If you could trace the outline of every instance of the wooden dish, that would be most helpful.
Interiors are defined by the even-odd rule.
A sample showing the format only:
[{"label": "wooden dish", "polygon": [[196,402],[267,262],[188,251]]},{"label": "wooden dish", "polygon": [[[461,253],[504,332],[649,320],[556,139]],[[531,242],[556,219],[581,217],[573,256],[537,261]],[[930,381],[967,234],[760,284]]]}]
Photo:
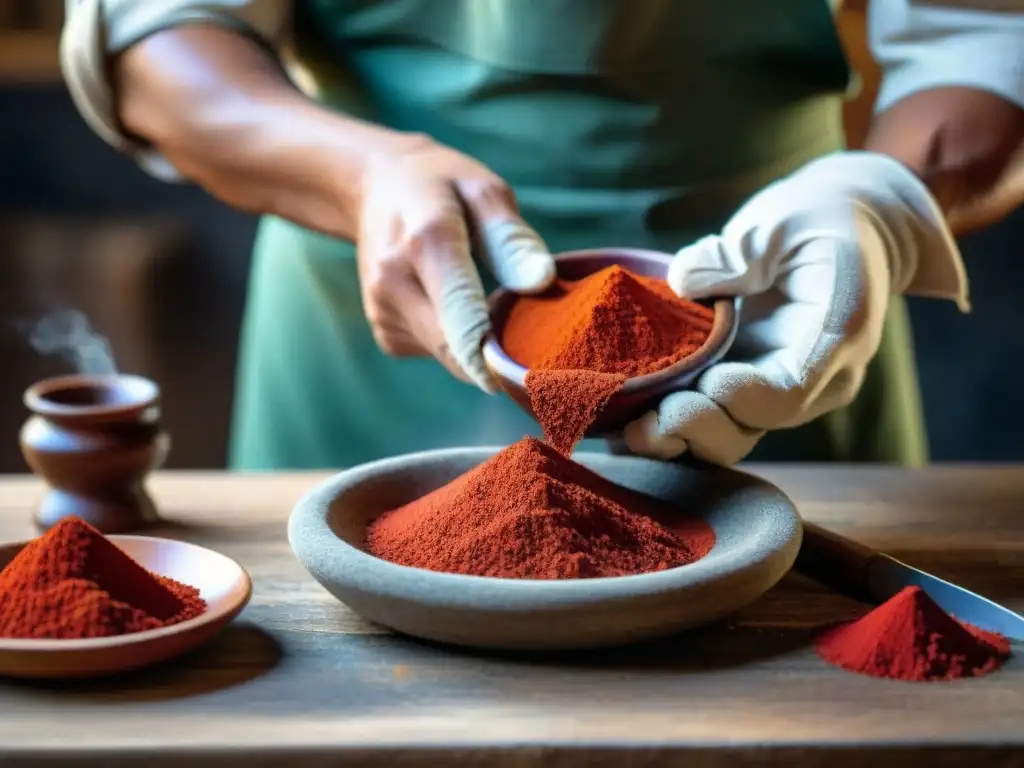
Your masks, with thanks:
[{"label": "wooden dish", "polygon": [[613,482],[650,495],[707,520],[716,533],[717,542],[709,554],[697,562],[661,572],[620,577],[556,581],[500,579],[441,573],[389,563],[362,551],[367,524],[382,513],[427,494],[489,458],[498,449],[468,448],[429,451],[378,461],[341,472],[313,489],[294,508],[289,523],[289,541],[300,563],[331,594],[367,619],[415,637],[466,646],[502,649],[577,649],[615,645],[665,635],[722,618],[754,601],[782,578],[796,558],[802,535],[800,519],[790,500],[773,485],[744,473],[640,458],[581,453],[575,459]]},{"label": "wooden dish", "polygon": [[[714,323],[708,339],[698,350],[669,367],[653,373],[628,379],[621,389],[611,398],[587,433],[588,437],[610,436],[620,432],[624,426],[647,411],[666,395],[688,388],[701,372],[720,360],[729,350],[737,334],[739,298],[719,298],[702,302],[715,308]],[[637,274],[665,279],[673,256],[664,253],[637,249],[595,249],[567,252],[556,256],[559,277],[573,280],[581,279],[604,268],[617,264]],[[488,299],[492,324],[496,331],[488,336],[483,347],[483,358],[490,372],[513,401],[528,414],[534,416],[525,382],[527,369],[504,352],[499,341],[500,331],[516,298],[515,294],[499,288]]]},{"label": "wooden dish", "polygon": [[[0,676],[24,678],[73,678],[96,677],[142,668],[177,657],[209,641],[245,607],[251,595],[252,581],[242,566],[224,555],[193,544],[154,537],[115,535],[108,539],[148,570],[198,588],[208,605],[207,611],[195,618],[166,628],[113,637],[75,640],[49,640],[0,638]],[[6,566],[28,542],[0,545],[0,569]]]}]

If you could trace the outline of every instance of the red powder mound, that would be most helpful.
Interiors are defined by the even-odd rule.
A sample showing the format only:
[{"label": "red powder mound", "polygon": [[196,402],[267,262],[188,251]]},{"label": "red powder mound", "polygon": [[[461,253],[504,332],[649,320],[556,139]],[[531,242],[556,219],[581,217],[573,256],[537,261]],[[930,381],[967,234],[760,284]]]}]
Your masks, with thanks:
[{"label": "red powder mound", "polygon": [[567,579],[616,576],[661,570],[690,563],[704,556],[714,545],[714,531],[700,518],[673,519],[671,530],[642,512],[655,512],[655,501],[614,485],[535,438],[525,438],[445,486],[409,504],[381,515],[368,529],[366,547],[371,554],[399,564],[437,571],[491,577],[539,579]]},{"label": "red powder mound", "polygon": [[80,519],[72,518],[63,521],[29,544],[0,572],[0,638],[53,638],[72,639],[113,636],[159,628],[195,617],[205,611],[205,604],[195,588],[150,573],[92,527]]},{"label": "red powder mound", "polygon": [[613,395],[620,390],[628,377],[623,374],[568,370],[537,370],[528,372],[527,381],[532,408],[542,425],[549,444],[562,454],[569,455]]},{"label": "red powder mound", "polygon": [[577,281],[561,280],[550,290],[538,296],[520,296],[511,309],[502,332],[502,347],[510,357],[529,369],[587,370],[638,376],[668,367],[698,349],[708,337],[713,324],[714,310],[677,296],[664,280],[634,274],[616,264]]},{"label": "red powder mound", "polygon": [[531,398],[531,405],[548,441],[567,456],[600,412],[627,379],[666,368],[699,349],[710,333],[714,318],[714,309],[678,297],[663,280],[637,275],[613,265],[578,281],[561,280],[543,295],[518,297],[502,329],[501,344],[508,355],[528,369],[526,385]]},{"label": "red powder mound", "polygon": [[868,675],[908,681],[938,681],[981,676],[998,668],[1010,652],[1009,643],[1001,636],[961,623],[946,613],[920,587],[907,587],[888,601],[857,621],[836,626],[825,631],[817,638],[815,648],[823,659],[846,670]]}]

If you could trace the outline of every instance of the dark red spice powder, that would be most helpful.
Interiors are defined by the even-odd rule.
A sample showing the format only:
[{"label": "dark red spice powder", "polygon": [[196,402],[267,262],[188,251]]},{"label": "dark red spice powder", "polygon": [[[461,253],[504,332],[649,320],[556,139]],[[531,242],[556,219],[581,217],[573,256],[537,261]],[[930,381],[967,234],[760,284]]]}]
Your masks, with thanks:
[{"label": "dark red spice powder", "polygon": [[619,267],[612,267],[579,281],[561,281],[542,297],[519,297],[503,326],[501,343],[508,354],[529,369],[526,381],[534,410],[549,442],[525,438],[440,489],[378,518],[368,527],[366,547],[371,554],[402,565],[467,575],[533,579],[568,579],[616,576],[662,570],[690,563],[704,556],[714,546],[714,531],[701,519],[669,515],[659,503],[609,482],[567,457],[608,401],[629,377],[663,369],[699,348],[710,334],[714,310],[676,297],[664,282],[634,275]]},{"label": "dark red spice powder", "polygon": [[815,646],[820,656],[828,662],[847,670],[867,675],[907,681],[938,681],[980,676],[996,670],[1010,654],[1009,642],[1001,636],[960,622],[946,613],[920,587],[907,587],[885,603],[858,620],[827,629],[818,636]]},{"label": "dark red spice powder", "polygon": [[526,380],[532,406],[548,441],[560,451],[568,454],[613,395],[623,386],[627,379],[664,369],[696,351],[708,338],[715,318],[713,309],[677,296],[664,280],[637,275],[616,264],[577,281],[561,280],[541,296],[521,296],[513,305],[501,331],[501,345],[508,355],[528,369]]},{"label": "dark red spice powder", "polygon": [[196,617],[205,610],[206,604],[195,588],[149,572],[82,519],[70,518],[62,521],[26,546],[0,573],[0,638],[77,639],[116,636],[164,627]]},{"label": "dark red spice powder", "polygon": [[382,515],[368,529],[366,547],[371,554],[399,564],[438,571],[481,576],[532,579],[566,579],[614,576],[661,570],[690,563],[704,556],[714,545],[714,532],[701,518],[671,518],[671,529],[652,517],[666,511],[655,501],[613,484],[535,438],[525,438],[445,486],[413,502]]},{"label": "dark red spice powder", "polygon": [[532,408],[542,426],[547,442],[564,456],[569,456],[613,395],[621,389],[627,378],[622,374],[572,370],[531,370],[526,377]]}]

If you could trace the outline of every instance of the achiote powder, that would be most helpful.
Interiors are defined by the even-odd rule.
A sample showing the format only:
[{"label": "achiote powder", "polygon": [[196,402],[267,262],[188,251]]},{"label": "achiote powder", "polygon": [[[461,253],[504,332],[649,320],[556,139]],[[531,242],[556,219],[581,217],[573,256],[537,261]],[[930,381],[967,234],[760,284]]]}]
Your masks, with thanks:
[{"label": "achiote powder", "polygon": [[664,280],[634,274],[619,266],[611,266],[577,281],[559,280],[552,289],[539,296],[521,296],[513,305],[501,332],[501,345],[508,355],[528,369],[526,383],[533,409],[549,442],[561,452],[568,455],[604,406],[629,378],[647,374],[670,366],[699,349],[708,338],[715,318],[713,309],[677,296]]},{"label": "achiote powder", "polygon": [[670,528],[660,521],[671,519],[656,501],[610,483],[567,457],[602,409],[629,377],[663,369],[699,348],[710,334],[714,310],[678,298],[664,282],[634,275],[619,267],[611,267],[579,281],[562,281],[542,296],[517,298],[501,332],[501,345],[510,356],[529,369],[526,381],[535,414],[543,427],[547,443],[527,437],[438,490],[378,518],[368,529],[366,547],[371,554],[405,566],[469,575],[529,579],[568,579],[617,576],[662,570],[690,563],[704,556],[714,546],[714,532],[702,519],[673,517]]},{"label": "achiote powder", "polygon": [[77,518],[64,520],[30,543],[0,572],[0,638],[77,639],[116,636],[169,626],[199,616],[207,608],[197,589],[149,572],[91,526]]},{"label": "achiote powder", "polygon": [[661,570],[690,563],[705,555],[714,546],[714,531],[699,518],[672,519],[671,529],[646,513],[658,514],[657,502],[609,482],[535,438],[525,438],[445,486],[409,504],[386,513],[371,524],[366,538],[369,553],[398,564],[436,571],[481,576],[532,579],[567,579],[614,576]]},{"label": "achiote powder", "polygon": [[997,669],[1010,654],[1010,645],[1003,637],[960,622],[946,613],[920,587],[907,587],[884,604],[858,620],[828,629],[817,638],[816,649],[825,660],[844,669],[862,674],[908,681],[936,681],[981,676]]}]

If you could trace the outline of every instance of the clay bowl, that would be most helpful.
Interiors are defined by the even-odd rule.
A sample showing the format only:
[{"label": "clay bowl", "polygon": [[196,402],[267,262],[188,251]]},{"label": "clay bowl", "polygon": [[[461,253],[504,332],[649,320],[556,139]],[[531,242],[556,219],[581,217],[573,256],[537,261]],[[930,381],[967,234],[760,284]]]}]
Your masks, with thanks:
[{"label": "clay bowl", "polygon": [[[665,395],[683,390],[690,386],[700,373],[723,357],[731,346],[736,336],[739,302],[737,298],[720,298],[702,302],[715,308],[715,317],[711,333],[705,343],[696,351],[668,368],[646,375],[628,379],[620,391],[611,398],[587,433],[589,437],[605,437],[619,433],[625,425],[652,407]],[[567,252],[556,256],[559,276],[566,279],[580,279],[609,266],[617,264],[637,274],[665,279],[673,256],[664,253],[635,249],[596,249]],[[483,351],[484,361],[491,373],[511,399],[528,414],[534,416],[525,384],[527,369],[508,356],[500,346],[500,331],[516,298],[515,294],[499,288],[488,299],[492,324],[496,331],[485,340]]]},{"label": "clay bowl", "polygon": [[440,573],[388,563],[362,551],[367,524],[382,513],[427,494],[489,458],[498,449],[471,448],[430,451],[383,460],[341,472],[311,490],[294,508],[289,523],[289,542],[300,564],[332,595],[365,618],[405,634],[432,641],[479,648],[547,650],[611,646],[670,634],[720,619],[751,603],[776,584],[794,563],[803,531],[794,505],[780,490],[760,479],[733,470],[700,468],[634,457],[581,453],[575,459],[613,482],[651,495],[709,521],[718,541],[708,555],[695,563],[661,572],[621,577],[555,581],[499,579]]},{"label": "clay bowl", "polygon": [[[70,640],[0,639],[0,676],[24,678],[75,678],[96,677],[138,669],[177,657],[209,641],[244,608],[250,598],[252,587],[250,576],[238,563],[214,551],[188,543],[153,537],[116,535],[108,538],[149,571],[195,586],[208,604],[207,612],[196,618],[165,628],[109,638]],[[28,542],[0,545],[0,569],[6,566]]]},{"label": "clay bowl", "polygon": [[37,382],[24,393],[24,401],[31,414],[20,432],[20,445],[27,464],[50,486],[35,513],[36,525],[44,531],[71,515],[82,518],[105,534],[135,532],[158,522],[157,510],[144,485],[145,477],[164,462],[170,447],[170,438],[160,424],[160,390],[154,382],[139,376],[123,375],[78,375],[53,378]]}]

